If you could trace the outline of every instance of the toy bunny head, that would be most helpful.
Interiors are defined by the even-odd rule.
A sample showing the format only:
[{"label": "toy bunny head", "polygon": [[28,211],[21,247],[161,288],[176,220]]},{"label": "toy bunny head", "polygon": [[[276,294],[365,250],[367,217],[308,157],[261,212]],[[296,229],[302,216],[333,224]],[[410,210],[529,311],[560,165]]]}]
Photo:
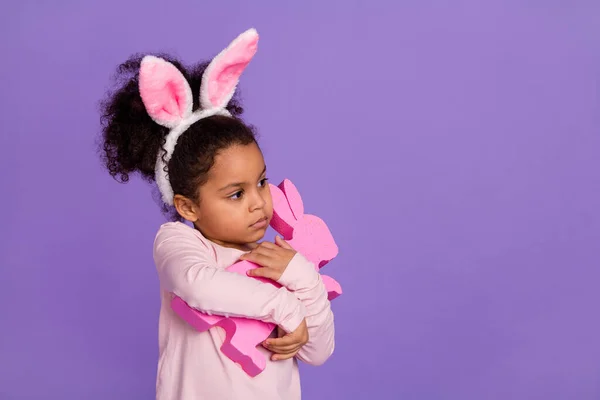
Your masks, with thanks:
[{"label": "toy bunny head", "polygon": [[271,223],[272,228],[283,236],[282,237],[320,269],[338,255],[338,248],[330,231],[324,221],[314,215],[304,214],[304,207],[300,194],[292,182],[286,179],[278,186],[270,185],[273,202],[273,217]]}]

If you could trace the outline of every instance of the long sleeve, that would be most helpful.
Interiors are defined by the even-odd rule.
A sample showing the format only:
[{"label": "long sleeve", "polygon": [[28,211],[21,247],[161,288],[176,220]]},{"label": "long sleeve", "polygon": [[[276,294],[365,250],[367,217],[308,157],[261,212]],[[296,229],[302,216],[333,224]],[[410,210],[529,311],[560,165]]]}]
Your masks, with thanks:
[{"label": "long sleeve", "polygon": [[321,365],[332,355],[335,345],[335,337],[334,316],[330,306],[327,291],[320,275],[315,269],[314,265],[298,252],[289,264],[278,282],[289,289],[303,304],[307,311],[306,318],[309,335],[309,342],[301,348],[296,357],[310,365]]},{"label": "long sleeve", "polygon": [[233,317],[244,317],[277,324],[289,332],[295,330],[305,317],[306,311],[301,301],[284,287],[280,288],[251,278],[227,271],[217,266],[212,248],[195,233],[193,229],[182,225],[164,225],[157,235],[154,244],[154,257],[162,289],[172,293],[181,298],[190,306],[205,313]]}]

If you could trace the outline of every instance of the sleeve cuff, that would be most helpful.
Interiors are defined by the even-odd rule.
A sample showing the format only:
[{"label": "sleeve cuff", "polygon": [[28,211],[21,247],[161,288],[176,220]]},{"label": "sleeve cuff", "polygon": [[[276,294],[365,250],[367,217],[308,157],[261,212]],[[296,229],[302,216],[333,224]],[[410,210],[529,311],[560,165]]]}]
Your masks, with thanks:
[{"label": "sleeve cuff", "polygon": [[305,258],[301,253],[297,252],[288,265],[278,282],[290,290],[295,291],[313,286],[313,282],[319,279],[319,274],[316,270],[314,264]]},{"label": "sleeve cuff", "polygon": [[[293,299],[297,306],[289,315],[278,324],[282,329],[288,333],[295,331],[306,317],[306,309],[303,304],[299,300],[298,302],[294,295]],[[289,295],[293,296],[293,293],[287,292]],[[280,289],[286,290],[284,287]]]}]

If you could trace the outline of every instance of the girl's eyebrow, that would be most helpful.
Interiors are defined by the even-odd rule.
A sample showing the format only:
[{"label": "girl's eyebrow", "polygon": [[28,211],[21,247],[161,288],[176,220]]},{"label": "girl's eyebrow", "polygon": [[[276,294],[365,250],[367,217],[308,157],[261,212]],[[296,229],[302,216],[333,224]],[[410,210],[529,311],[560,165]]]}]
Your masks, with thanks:
[{"label": "girl's eyebrow", "polygon": [[243,185],[243,183],[241,183],[235,182],[237,183],[232,183],[227,185],[227,186],[221,188],[219,191],[224,191],[230,189],[232,189],[236,187],[242,187]]},{"label": "girl's eyebrow", "polygon": [[266,173],[267,167],[266,169],[266,165],[265,165],[260,175],[259,174],[259,178]]},{"label": "girl's eyebrow", "polygon": [[[245,183],[246,182],[233,182],[235,183],[231,183],[219,189],[219,191],[223,191],[234,188],[239,187],[243,187]],[[259,177],[265,174],[266,170],[266,164],[259,176]]]}]

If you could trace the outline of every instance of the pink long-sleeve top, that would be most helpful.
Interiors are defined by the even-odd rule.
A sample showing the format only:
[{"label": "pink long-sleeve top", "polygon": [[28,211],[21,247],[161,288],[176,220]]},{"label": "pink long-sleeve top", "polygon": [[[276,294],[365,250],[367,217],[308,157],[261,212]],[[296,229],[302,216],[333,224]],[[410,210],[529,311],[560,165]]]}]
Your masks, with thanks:
[{"label": "pink long-sleeve top", "polygon": [[212,315],[241,316],[273,323],[290,332],[295,330],[306,317],[310,340],[295,357],[308,364],[319,365],[325,362],[334,351],[334,318],[321,277],[312,264],[299,253],[295,255],[278,282],[284,287],[278,288],[249,277],[226,271],[244,252],[240,250],[224,247],[207,240],[198,230],[179,222],[169,222],[160,227],[154,242],[154,254],[161,290],[161,306],[159,320],[159,355],[156,386],[156,400],[295,400],[301,398],[300,378],[296,358],[279,361],[270,361],[271,352],[259,346],[268,361],[265,370],[254,378],[250,377],[235,363],[220,352],[225,333],[218,327],[200,334],[176,315],[169,306],[174,293],[192,307]]}]

